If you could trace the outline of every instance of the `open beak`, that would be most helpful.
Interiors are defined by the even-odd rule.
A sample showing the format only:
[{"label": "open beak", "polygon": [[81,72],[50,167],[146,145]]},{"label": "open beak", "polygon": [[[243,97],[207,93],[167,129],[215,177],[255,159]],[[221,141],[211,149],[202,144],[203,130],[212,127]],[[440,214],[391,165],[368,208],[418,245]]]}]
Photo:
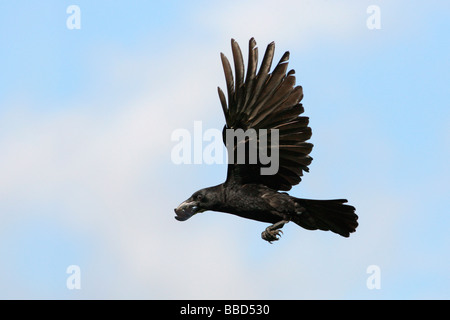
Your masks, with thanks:
[{"label": "open beak", "polygon": [[197,205],[198,204],[194,201],[189,201],[187,200],[182,203],[175,209],[174,210],[176,214],[175,218],[179,221],[185,221],[187,220],[195,214],[201,211]]}]

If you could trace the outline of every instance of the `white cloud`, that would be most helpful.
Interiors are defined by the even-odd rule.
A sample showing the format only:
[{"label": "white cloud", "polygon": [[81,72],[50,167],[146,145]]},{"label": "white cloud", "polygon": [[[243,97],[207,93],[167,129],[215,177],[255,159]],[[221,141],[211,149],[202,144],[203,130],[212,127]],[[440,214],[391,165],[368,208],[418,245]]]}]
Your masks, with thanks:
[{"label": "white cloud", "polygon": [[293,45],[299,47],[307,47],[323,36],[330,37],[340,40],[360,34],[365,31],[367,15],[366,11],[367,5],[358,1],[347,1],[343,2],[322,0],[318,1],[299,1],[286,0],[282,1],[255,1],[237,2],[233,1],[209,8],[202,12],[199,18],[205,24],[217,31],[226,38],[234,37],[239,40],[245,40],[254,36],[260,45],[274,40],[281,43],[288,43],[291,50]]}]

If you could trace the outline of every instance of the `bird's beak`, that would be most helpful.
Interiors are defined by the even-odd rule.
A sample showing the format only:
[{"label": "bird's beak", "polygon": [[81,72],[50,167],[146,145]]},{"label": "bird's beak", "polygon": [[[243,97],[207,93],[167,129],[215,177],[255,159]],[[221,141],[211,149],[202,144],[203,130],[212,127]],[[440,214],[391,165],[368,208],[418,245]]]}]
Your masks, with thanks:
[{"label": "bird's beak", "polygon": [[198,212],[202,212],[200,211],[196,201],[189,201],[187,200],[182,203],[175,209],[174,210],[176,214],[175,218],[179,221],[183,221],[187,220],[191,217]]}]

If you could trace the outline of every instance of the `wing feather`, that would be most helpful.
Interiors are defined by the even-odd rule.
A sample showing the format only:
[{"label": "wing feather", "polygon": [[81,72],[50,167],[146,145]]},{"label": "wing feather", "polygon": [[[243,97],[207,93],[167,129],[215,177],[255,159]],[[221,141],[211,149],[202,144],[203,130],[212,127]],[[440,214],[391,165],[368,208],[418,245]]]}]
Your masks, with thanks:
[{"label": "wing feather", "polygon": [[234,112],[235,112],[236,107],[235,109],[236,104],[234,98],[235,93],[234,88],[234,83],[232,70],[229,62],[225,55],[221,52],[221,58],[224,71],[227,89],[228,95],[228,117],[232,117]]},{"label": "wing feather", "polygon": [[233,38],[231,42],[232,46],[232,50],[235,70],[235,94],[236,112],[239,113],[242,108],[244,93],[242,92],[244,89],[244,63],[241,51],[239,46]]},{"label": "wing feather", "polygon": [[245,83],[245,92],[244,107],[247,106],[252,95],[254,89],[256,74],[258,59],[258,48],[256,45],[256,41],[252,37],[249,42],[249,46],[248,65]]}]

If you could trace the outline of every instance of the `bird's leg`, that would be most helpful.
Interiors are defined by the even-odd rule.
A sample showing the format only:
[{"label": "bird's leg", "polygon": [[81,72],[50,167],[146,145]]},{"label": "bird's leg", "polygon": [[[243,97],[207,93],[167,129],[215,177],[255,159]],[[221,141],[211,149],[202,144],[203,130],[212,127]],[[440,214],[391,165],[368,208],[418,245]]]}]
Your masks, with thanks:
[{"label": "bird's leg", "polygon": [[285,220],[282,220],[266,228],[261,234],[262,239],[266,240],[270,243],[272,243],[272,241],[277,241],[283,232],[280,230],[284,225],[290,221]]}]

